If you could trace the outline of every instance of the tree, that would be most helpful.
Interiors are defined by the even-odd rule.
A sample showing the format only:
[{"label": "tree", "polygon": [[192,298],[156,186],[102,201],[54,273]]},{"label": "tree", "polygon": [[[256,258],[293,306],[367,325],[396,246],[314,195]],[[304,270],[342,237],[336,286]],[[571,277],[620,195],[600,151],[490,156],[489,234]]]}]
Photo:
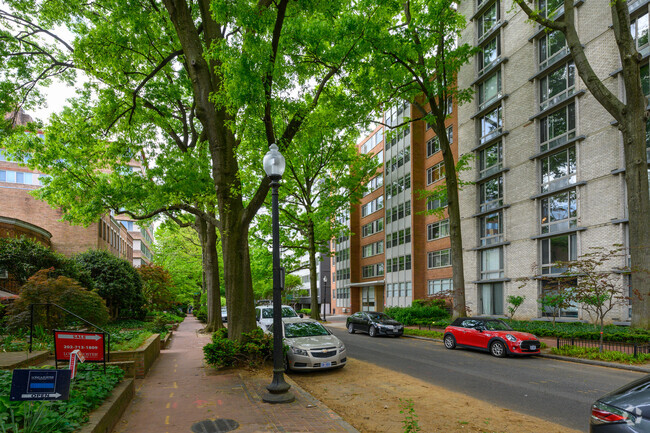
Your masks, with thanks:
[{"label": "tree", "polygon": [[78,281],[85,287],[91,289],[94,287],[93,282],[89,275],[81,270],[75,263],[64,256],[37,242],[28,238],[22,237],[18,238],[0,238],[0,269],[4,269],[15,279],[17,284],[21,286],[26,283],[28,279],[38,271],[44,269],[50,269],[50,277],[55,276],[66,276]]},{"label": "tree", "polygon": [[[359,134],[356,130],[337,130],[335,125],[327,124],[334,117],[326,110],[319,110],[296,137],[296,145],[285,154],[287,168],[283,178],[285,182],[280,190],[283,204],[281,208],[283,234],[282,245],[285,249],[293,250],[295,257],[308,256],[308,268],[310,272],[311,317],[316,320],[320,320],[319,304],[317,282],[317,253],[329,254],[329,241],[343,229],[335,216],[349,209],[350,203],[358,201],[369,178],[377,171],[377,162],[369,155],[359,155],[353,139]],[[267,233],[270,234],[270,219],[265,217]]]},{"label": "tree", "polygon": [[647,110],[647,101],[641,80],[640,67],[642,56],[636,49],[636,42],[630,31],[630,17],[627,1],[617,0],[609,2],[615,39],[622,66],[622,79],[626,97],[621,99],[605,85],[593,69],[590,61],[587,57],[576,27],[575,7],[573,0],[557,0],[547,3],[546,10],[533,10],[525,0],[515,0],[527,16],[533,21],[551,31],[561,32],[569,49],[579,75],[583,82],[594,97],[614,118],[623,138],[625,169],[625,179],[627,190],[627,206],[629,218],[629,250],[631,258],[631,282],[633,289],[640,295],[632,300],[632,326],[650,328],[650,280],[647,275],[650,270],[650,226],[647,219],[650,214],[650,195],[648,185],[648,163],[646,151],[646,136],[647,120],[650,114]]},{"label": "tree", "polygon": [[[383,20],[391,28],[366,32],[366,38],[375,51],[374,71],[380,71],[374,75],[378,81],[377,85],[388,91],[387,100],[407,100],[415,106],[419,116],[409,121],[423,120],[430,124],[439,140],[446,172],[445,187],[449,218],[451,249],[451,261],[453,265],[453,317],[466,316],[464,270],[458,192],[461,186],[455,169],[456,163],[447,135],[445,121],[452,110],[452,103],[460,104],[471,100],[472,92],[468,89],[458,89],[455,79],[459,69],[471,59],[475,50],[467,44],[458,45],[459,34],[465,27],[465,18],[456,11],[455,2],[451,0],[415,1],[383,1]],[[389,125],[394,128],[404,125]],[[376,4],[371,0],[368,4]]]},{"label": "tree", "polygon": [[[96,292],[87,290],[76,281],[70,278],[56,274],[52,269],[44,269],[35,273],[22,288],[20,296],[9,308],[9,315],[8,326],[14,329],[28,327],[30,322],[31,309],[30,305],[40,303],[53,303],[58,305],[97,326],[101,326],[108,321],[109,315],[105,302]],[[56,308],[43,306],[34,309],[35,323],[43,325],[46,329],[50,330],[78,320],[76,318]]]},{"label": "tree", "polygon": [[[0,11],[3,28],[0,51],[6,68],[0,72],[2,99],[19,105],[38,102],[37,85],[47,84],[54,76],[71,82],[75,71],[82,71],[89,78],[82,101],[89,107],[87,116],[76,116],[78,130],[92,129],[92,133],[105,144],[108,139],[120,155],[156,144],[161,138],[184,153],[204,143],[209,152],[211,188],[216,197],[218,219],[201,207],[187,203],[168,202],[148,214],[184,210],[212,223],[221,232],[224,280],[230,312],[234,319],[229,324],[229,337],[239,339],[242,334],[255,328],[248,239],[250,225],[268,193],[271,181],[262,173],[261,158],[270,144],[277,143],[282,151],[291,147],[294,137],[323,98],[338,104],[340,113],[363,110],[373,102],[363,94],[354,99],[356,65],[366,54],[360,38],[368,23],[376,18],[372,10],[355,8],[350,1],[336,0],[307,2],[269,1],[226,2],[177,0],[118,2],[107,0],[85,3],[55,0],[41,4],[16,0],[7,0],[10,10]],[[71,44],[57,35],[56,26],[66,26],[75,36]],[[93,153],[96,158],[106,158],[105,151]],[[81,149],[87,144],[76,140]],[[360,93],[369,94],[367,86]]]},{"label": "tree", "polygon": [[177,301],[172,278],[170,273],[162,267],[154,264],[145,264],[136,269],[142,281],[142,288],[143,294],[147,303],[147,308],[154,310],[165,310],[171,308]]},{"label": "tree", "polygon": [[523,303],[525,299],[525,296],[511,295],[509,295],[506,300],[510,305],[508,306],[508,310],[510,314],[510,318],[513,319],[515,314],[517,310]]},{"label": "tree", "polygon": [[625,305],[631,298],[624,295],[624,288],[623,279],[618,270],[611,267],[611,260],[615,258],[625,258],[624,248],[614,247],[607,249],[598,247],[581,256],[577,260],[569,262],[558,262],[557,266],[566,269],[558,279],[558,283],[569,295],[571,300],[580,304],[583,310],[587,311],[594,322],[600,326],[600,336],[599,351],[603,352],[603,338],[604,322],[607,315],[615,307]]},{"label": "tree", "polygon": [[145,299],[142,292],[142,282],[138,273],[132,266],[130,262],[114,256],[105,251],[97,250],[92,250],[73,256],[80,267],[88,272],[94,281],[97,292],[106,302],[112,319],[127,315],[132,317],[141,315],[145,303]]}]

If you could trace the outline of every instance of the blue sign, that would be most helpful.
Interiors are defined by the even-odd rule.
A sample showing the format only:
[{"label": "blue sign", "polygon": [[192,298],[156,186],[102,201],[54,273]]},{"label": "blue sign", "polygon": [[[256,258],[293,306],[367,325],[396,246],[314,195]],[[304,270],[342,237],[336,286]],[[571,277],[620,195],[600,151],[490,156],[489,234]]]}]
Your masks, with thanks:
[{"label": "blue sign", "polygon": [[14,369],[13,373],[10,397],[10,401],[49,400],[68,400],[69,394],[71,375],[71,370],[67,369],[58,370],[52,369]]}]

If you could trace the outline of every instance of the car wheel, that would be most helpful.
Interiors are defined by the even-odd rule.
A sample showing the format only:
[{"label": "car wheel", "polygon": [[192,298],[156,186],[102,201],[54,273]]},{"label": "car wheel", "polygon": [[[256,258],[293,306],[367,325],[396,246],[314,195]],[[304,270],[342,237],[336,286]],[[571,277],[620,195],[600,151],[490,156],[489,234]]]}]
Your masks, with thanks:
[{"label": "car wheel", "polygon": [[456,346],[456,341],[453,335],[449,334],[444,337],[444,344],[447,349],[454,349]]},{"label": "car wheel", "polygon": [[349,334],[354,334],[355,332],[354,328],[352,323],[349,323],[347,329]]},{"label": "car wheel", "polygon": [[369,336],[372,337],[376,337],[377,335],[377,330],[375,326],[371,326],[369,329]]},{"label": "car wheel", "polygon": [[505,357],[506,353],[506,349],[504,344],[500,341],[496,340],[491,344],[490,349],[490,353],[494,356],[500,358]]}]

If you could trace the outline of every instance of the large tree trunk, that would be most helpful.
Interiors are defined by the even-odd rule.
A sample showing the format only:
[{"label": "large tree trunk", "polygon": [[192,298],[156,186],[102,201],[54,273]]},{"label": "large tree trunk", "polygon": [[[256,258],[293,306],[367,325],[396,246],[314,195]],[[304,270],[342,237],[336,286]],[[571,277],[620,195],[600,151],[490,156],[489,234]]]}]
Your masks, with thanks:
[{"label": "large tree trunk", "polygon": [[219,270],[217,247],[217,240],[216,227],[207,221],[206,226],[206,256],[205,269],[208,276],[207,281],[208,290],[207,291],[207,304],[208,314],[207,325],[204,331],[213,332],[223,327],[221,315],[221,300],[220,293]]},{"label": "large tree trunk", "polygon": [[[459,193],[458,178],[454,156],[450,146],[444,122],[445,116],[440,116],[433,126],[434,131],[439,138],[445,166],[445,181],[447,192],[447,197],[449,225],[451,248],[451,261],[453,272],[453,305],[452,318],[463,317],[467,315],[465,296],[465,289],[461,224],[458,194]],[[430,100],[430,107],[434,106]]]},{"label": "large tree trunk", "polygon": [[314,225],[312,221],[309,219],[308,228],[308,239],[309,245],[308,249],[309,259],[310,283],[311,297],[311,318],[315,320],[321,320],[319,306],[318,291],[317,287],[316,256]]}]

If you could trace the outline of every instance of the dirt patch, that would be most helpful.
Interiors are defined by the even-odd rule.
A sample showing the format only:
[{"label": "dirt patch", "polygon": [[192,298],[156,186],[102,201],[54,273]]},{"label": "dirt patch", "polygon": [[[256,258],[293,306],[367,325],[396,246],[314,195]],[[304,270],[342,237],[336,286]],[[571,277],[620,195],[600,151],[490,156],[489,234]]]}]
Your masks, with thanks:
[{"label": "dirt patch", "polygon": [[422,432],[431,433],[472,432],[490,433],[494,432],[503,433],[539,432],[544,433],[572,433],[577,431],[528,415],[495,406],[477,399],[436,386],[404,374],[397,373],[359,360],[349,359],[347,366],[339,370],[298,374],[294,372],[288,376],[297,384],[338,414],[362,433],[395,433],[404,431],[403,423],[408,409],[400,399],[410,399],[415,414]]}]

